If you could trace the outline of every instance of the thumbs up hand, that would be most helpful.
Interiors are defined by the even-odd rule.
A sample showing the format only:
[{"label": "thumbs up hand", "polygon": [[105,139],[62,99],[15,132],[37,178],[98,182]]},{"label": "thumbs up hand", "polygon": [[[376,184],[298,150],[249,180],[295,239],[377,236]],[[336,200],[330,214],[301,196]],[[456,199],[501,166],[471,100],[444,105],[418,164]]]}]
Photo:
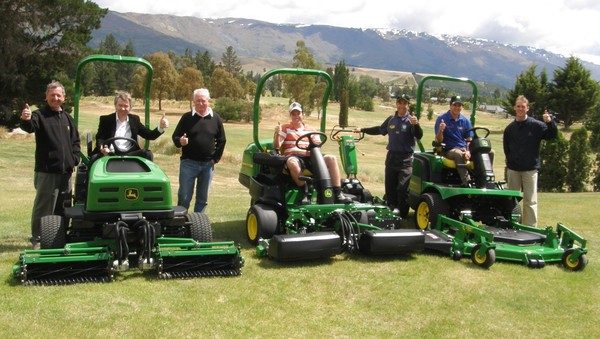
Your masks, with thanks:
[{"label": "thumbs up hand", "polygon": [[442,119],[439,126],[439,131],[442,132],[443,132],[446,126],[446,125],[443,119]]},{"label": "thumbs up hand", "polygon": [[180,138],[180,142],[181,146],[186,146],[188,143],[188,139],[186,133],[184,133]]},{"label": "thumbs up hand", "polygon": [[167,118],[166,117],[166,113],[163,112],[162,116],[160,120],[160,125],[161,129],[165,129],[169,127],[169,122]]},{"label": "thumbs up hand", "polygon": [[31,120],[31,111],[29,106],[26,102],[23,111],[22,109],[21,119],[26,121]]},{"label": "thumbs up hand", "polygon": [[418,124],[418,120],[413,111],[412,113],[411,111],[411,115],[410,122],[412,125],[416,125]]}]

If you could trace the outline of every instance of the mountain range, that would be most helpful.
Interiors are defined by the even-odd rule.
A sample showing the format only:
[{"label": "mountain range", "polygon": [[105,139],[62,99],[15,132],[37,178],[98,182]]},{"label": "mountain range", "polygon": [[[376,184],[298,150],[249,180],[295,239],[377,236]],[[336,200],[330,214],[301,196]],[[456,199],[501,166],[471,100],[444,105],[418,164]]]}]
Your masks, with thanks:
[{"label": "mountain range", "polygon": [[[513,87],[516,77],[534,63],[539,71],[546,69],[551,80],[556,67],[565,67],[567,57],[532,47],[511,45],[483,39],[449,35],[434,36],[427,33],[392,29],[366,29],[346,28],[323,25],[275,24],[262,21],[239,18],[228,18],[212,19],[167,15],[109,12],[102,20],[100,29],[94,31],[90,46],[94,48],[111,33],[122,46],[131,41],[136,54],[141,56],[159,51],[171,51],[182,55],[188,48],[192,53],[208,51],[217,63],[228,46],[232,46],[245,69],[261,73],[275,67],[290,67],[296,48],[296,42],[302,39],[313,54],[316,61],[326,65],[334,65],[343,60],[349,66],[380,70],[425,74],[441,74],[492,83],[509,88]],[[600,66],[581,60],[583,66],[591,72],[592,78],[600,81]]]}]

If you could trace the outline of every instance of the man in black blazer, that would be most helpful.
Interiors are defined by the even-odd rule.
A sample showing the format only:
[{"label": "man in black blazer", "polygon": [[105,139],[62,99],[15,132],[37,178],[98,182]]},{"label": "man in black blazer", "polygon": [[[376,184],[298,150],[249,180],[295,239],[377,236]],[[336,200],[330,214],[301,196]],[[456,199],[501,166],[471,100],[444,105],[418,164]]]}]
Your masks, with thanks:
[{"label": "man in black blazer", "polygon": [[116,140],[108,146],[104,141],[114,137],[123,137],[130,138],[137,141],[138,136],[148,140],[154,140],[161,136],[169,124],[164,112],[162,116],[158,127],[152,130],[148,128],[141,122],[140,117],[134,114],[130,114],[131,106],[131,96],[128,92],[122,91],[118,91],[114,99],[115,113],[105,115],[100,117],[98,129],[96,136],[96,149],[94,153],[102,153],[104,156],[115,152],[115,146],[119,154],[133,155],[145,157],[150,160],[153,160],[153,156],[150,150],[141,149],[138,145],[126,140]]}]

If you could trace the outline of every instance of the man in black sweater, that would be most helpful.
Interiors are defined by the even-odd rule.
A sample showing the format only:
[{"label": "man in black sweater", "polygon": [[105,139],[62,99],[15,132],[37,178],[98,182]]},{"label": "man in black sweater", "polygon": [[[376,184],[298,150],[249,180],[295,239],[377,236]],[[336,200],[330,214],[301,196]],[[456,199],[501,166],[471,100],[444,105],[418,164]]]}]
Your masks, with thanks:
[{"label": "man in black sweater", "polygon": [[225,133],[221,117],[210,108],[210,92],[203,87],[193,92],[194,109],[183,115],[174,131],[172,138],[175,146],[183,149],[180,161],[178,204],[189,210],[195,184],[197,188],[194,212],[204,213],[208,200],[208,194],[214,171],[214,165],[219,162],[223,154],[226,141]]},{"label": "man in black sweater", "polygon": [[35,162],[34,185],[36,192],[32,213],[31,224],[32,234],[31,241],[34,249],[40,249],[41,232],[41,218],[48,215],[64,215],[64,207],[63,203],[71,193],[71,177],[74,169],[79,162],[80,140],[78,132],[73,119],[61,106],[65,99],[65,90],[63,85],[53,80],[47,87],[45,100],[47,104],[32,113],[27,103],[21,114],[20,128],[29,133],[35,133],[36,146],[35,155]]}]

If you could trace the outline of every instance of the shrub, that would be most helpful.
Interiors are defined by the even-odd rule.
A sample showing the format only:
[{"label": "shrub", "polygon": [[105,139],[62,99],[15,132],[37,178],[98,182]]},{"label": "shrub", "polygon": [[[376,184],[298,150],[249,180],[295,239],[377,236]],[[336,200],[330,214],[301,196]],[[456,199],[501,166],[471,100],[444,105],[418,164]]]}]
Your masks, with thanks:
[{"label": "shrub", "polygon": [[560,130],[556,139],[554,140],[544,142],[541,149],[541,154],[542,164],[538,180],[538,190],[544,192],[564,192],[568,170],[567,165],[567,157],[569,145]]},{"label": "shrub", "polygon": [[244,100],[240,99],[236,99],[225,97],[217,99],[213,108],[225,121],[240,121],[244,120],[248,122],[252,121],[253,117],[253,113],[252,104]]},{"label": "shrub", "polygon": [[571,192],[580,192],[585,191],[588,183],[592,162],[591,164],[591,150],[588,139],[588,133],[584,127],[573,132],[570,140],[569,147],[568,174],[566,182]]}]

